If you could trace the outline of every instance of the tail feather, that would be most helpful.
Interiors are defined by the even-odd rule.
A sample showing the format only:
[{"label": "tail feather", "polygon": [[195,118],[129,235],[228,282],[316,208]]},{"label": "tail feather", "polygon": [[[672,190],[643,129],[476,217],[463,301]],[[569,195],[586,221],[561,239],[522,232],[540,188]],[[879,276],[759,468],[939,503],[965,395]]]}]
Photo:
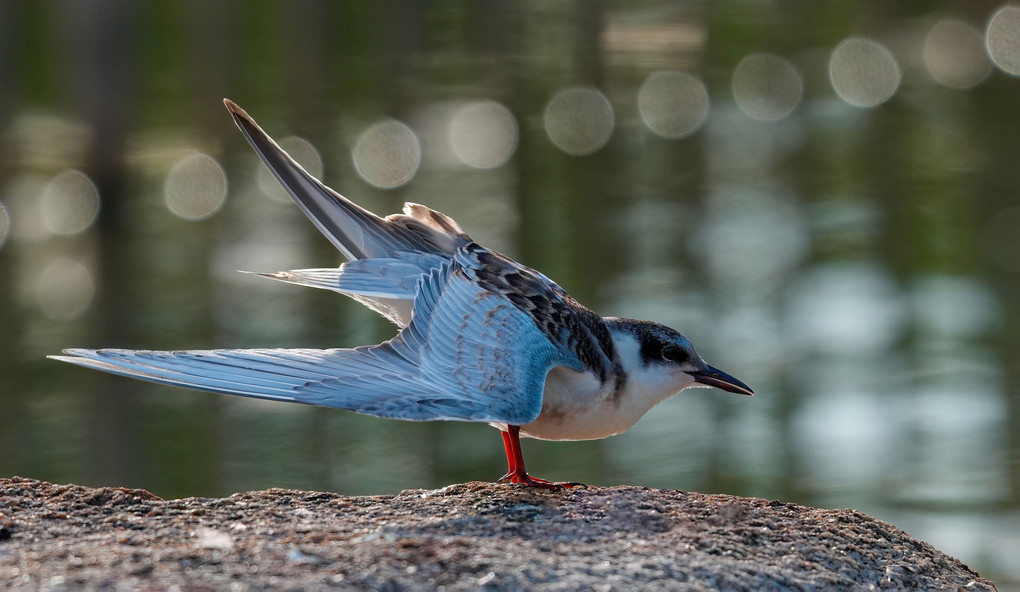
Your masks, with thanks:
[{"label": "tail feather", "polygon": [[442,266],[448,260],[440,255],[400,252],[389,258],[366,259],[349,262],[338,268],[322,268],[293,270],[274,272],[244,272],[292,284],[334,291],[351,297],[386,317],[399,326],[404,327],[410,323],[412,304],[420,281],[431,271]]},{"label": "tail feather", "polygon": [[432,270],[440,267],[448,260],[440,256],[416,253],[396,253],[394,257],[359,260],[346,263],[339,268],[323,268],[303,269],[273,272],[244,272],[292,284],[330,290],[349,295],[409,300],[413,300],[419,281]]}]

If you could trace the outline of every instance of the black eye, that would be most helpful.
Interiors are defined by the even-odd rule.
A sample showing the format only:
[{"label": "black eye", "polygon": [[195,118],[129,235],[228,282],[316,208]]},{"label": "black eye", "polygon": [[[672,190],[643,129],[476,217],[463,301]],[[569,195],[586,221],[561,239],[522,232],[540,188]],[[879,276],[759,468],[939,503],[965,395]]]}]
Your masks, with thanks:
[{"label": "black eye", "polygon": [[683,361],[686,357],[685,351],[676,345],[666,345],[662,350],[661,354],[663,359],[669,361],[678,363]]}]

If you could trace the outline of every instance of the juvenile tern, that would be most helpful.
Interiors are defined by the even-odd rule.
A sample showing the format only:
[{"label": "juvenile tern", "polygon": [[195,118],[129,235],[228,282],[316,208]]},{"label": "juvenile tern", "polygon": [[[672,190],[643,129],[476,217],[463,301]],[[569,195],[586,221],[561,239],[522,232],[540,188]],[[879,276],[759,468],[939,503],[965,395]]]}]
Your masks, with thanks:
[{"label": "juvenile tern", "polygon": [[670,328],[653,322],[600,316],[583,306],[543,274],[473,242],[452,218],[422,205],[407,203],[402,213],[379,218],[324,185],[293,160],[238,106],[226,98],[224,103],[247,140],[308,218],[350,260],[338,268],[293,270],[259,275],[298,285],[329,289],[356,299],[401,327],[396,337],[377,345],[345,349],[225,349],[174,351],[68,349],[52,358],[118,375],[217,393],[326,406],[379,417],[418,421],[443,420],[485,422],[501,429],[509,470],[499,481],[549,488],[572,486],[530,476],[525,469],[519,436],[550,440],[599,439],[624,432],[653,406],[689,387],[711,387],[752,396],[752,390],[739,380],[705,363],[685,336]]}]

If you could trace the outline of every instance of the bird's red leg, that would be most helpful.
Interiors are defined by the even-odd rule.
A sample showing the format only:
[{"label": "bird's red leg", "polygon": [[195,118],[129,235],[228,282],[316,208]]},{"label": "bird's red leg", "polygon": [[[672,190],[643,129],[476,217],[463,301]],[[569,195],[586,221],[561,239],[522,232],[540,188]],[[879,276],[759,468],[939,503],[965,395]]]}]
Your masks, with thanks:
[{"label": "bird's red leg", "polygon": [[503,439],[508,466],[508,472],[497,481],[500,482],[504,482],[510,480],[517,470],[516,456],[513,451],[513,446],[509,432],[510,431],[500,431]]},{"label": "bird's red leg", "polygon": [[508,472],[498,481],[551,489],[567,488],[582,485],[574,482],[555,482],[544,479],[529,476],[525,469],[519,434],[519,426],[509,425],[507,430],[502,433],[508,465]]}]

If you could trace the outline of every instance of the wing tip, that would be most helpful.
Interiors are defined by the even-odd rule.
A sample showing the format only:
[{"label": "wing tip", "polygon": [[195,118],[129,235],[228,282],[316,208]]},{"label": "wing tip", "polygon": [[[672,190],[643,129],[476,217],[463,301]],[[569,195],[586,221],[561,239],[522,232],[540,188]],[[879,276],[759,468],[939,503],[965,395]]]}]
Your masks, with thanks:
[{"label": "wing tip", "polygon": [[238,271],[247,275],[251,275],[263,278],[272,279],[285,282],[293,282],[297,279],[294,273],[288,271],[266,272],[239,270]]},{"label": "wing tip", "polygon": [[[117,366],[104,358],[103,353],[107,351],[116,351],[114,350],[94,350],[77,348],[61,350],[63,355],[47,355],[46,358],[71,364],[82,367],[94,369],[109,372],[115,374],[124,374],[117,371]],[[136,375],[142,375],[142,372],[136,372]]]},{"label": "wing tip", "polygon": [[46,357],[50,359],[55,359],[63,361],[69,361],[72,359],[94,357],[99,354],[101,350],[81,348],[66,348],[61,350],[61,354],[47,355]]},{"label": "wing tip", "polygon": [[252,118],[246,113],[246,111],[230,99],[228,98],[223,98],[224,105],[227,109],[235,118],[238,117],[249,120]]},{"label": "wing tip", "polygon": [[256,141],[256,136],[264,141],[268,140],[278,151],[283,152],[268,135],[261,128],[249,114],[245,110],[228,98],[224,98],[223,101],[225,106],[232,116],[236,124],[251,142]]}]

